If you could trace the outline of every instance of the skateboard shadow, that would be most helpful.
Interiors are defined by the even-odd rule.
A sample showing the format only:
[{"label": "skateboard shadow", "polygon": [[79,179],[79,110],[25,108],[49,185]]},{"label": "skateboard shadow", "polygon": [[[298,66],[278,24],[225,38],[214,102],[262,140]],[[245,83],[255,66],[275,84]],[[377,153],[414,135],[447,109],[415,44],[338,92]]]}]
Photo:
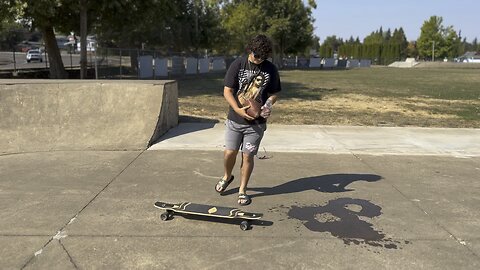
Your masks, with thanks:
[{"label": "skateboard shadow", "polygon": [[[254,187],[248,188],[248,190],[258,192],[260,193],[248,194],[253,198],[257,197],[270,196],[295,193],[311,190],[315,190],[319,192],[330,193],[335,193],[353,191],[353,189],[349,189],[348,187],[351,183],[359,181],[374,182],[381,180],[381,176],[373,174],[330,174],[326,175],[302,178],[294,180],[272,187]],[[224,195],[232,194],[238,192],[238,188],[225,192]]]}]

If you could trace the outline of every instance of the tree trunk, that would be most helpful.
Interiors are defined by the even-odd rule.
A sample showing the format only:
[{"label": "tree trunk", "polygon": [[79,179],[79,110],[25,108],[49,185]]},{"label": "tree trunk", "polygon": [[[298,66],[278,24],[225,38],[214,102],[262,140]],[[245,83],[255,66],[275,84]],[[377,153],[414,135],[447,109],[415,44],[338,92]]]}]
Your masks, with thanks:
[{"label": "tree trunk", "polygon": [[68,74],[65,70],[58,46],[56,40],[54,32],[52,26],[46,26],[42,28],[44,36],[45,45],[48,56],[49,65],[50,73],[50,79],[68,79]]}]

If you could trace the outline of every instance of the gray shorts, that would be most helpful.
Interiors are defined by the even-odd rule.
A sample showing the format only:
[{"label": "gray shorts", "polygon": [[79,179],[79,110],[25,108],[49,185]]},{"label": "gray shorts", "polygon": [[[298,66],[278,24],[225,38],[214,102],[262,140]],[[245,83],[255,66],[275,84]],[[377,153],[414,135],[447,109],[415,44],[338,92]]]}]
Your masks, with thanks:
[{"label": "gray shorts", "polygon": [[266,123],[261,124],[247,125],[237,123],[227,119],[225,123],[226,127],[225,136],[225,149],[230,150],[234,150],[238,151],[242,145],[242,152],[246,154],[252,155],[256,155],[257,153],[266,128]]}]

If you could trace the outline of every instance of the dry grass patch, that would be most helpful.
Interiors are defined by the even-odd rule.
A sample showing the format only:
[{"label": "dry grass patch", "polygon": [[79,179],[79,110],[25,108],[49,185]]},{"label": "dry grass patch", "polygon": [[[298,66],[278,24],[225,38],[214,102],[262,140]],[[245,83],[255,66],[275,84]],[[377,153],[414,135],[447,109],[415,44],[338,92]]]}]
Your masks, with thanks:
[{"label": "dry grass patch", "polygon": [[[459,70],[455,69],[408,69],[373,68],[342,71],[309,70],[305,71],[281,71],[282,89],[279,101],[274,107],[270,123],[289,124],[349,125],[374,126],[410,126],[433,127],[459,127],[480,128],[480,78],[478,69]],[[223,75],[218,75],[179,81],[179,92],[180,114],[196,121],[224,121],[228,107],[223,97]]]}]

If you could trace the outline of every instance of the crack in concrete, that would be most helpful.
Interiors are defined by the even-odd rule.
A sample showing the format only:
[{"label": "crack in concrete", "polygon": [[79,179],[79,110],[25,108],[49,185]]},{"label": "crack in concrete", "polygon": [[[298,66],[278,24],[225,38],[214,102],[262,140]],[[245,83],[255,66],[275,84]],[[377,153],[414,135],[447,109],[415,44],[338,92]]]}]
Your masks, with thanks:
[{"label": "crack in concrete", "polygon": [[[41,254],[46,247],[54,240],[58,240],[60,243],[60,239],[67,237],[66,233],[64,232],[67,226],[73,223],[81,213],[97,199],[111,184],[131,166],[146,150],[145,148],[129,163],[117,174],[92,198],[87,204],[83,207],[66,223],[62,226],[60,230],[58,230],[56,235],[52,236],[42,247],[42,248],[35,252],[33,256],[29,258],[25,264],[20,269],[24,269],[30,264],[31,264],[35,257]],[[73,263],[72,259],[64,247],[64,249]],[[73,265],[77,268],[75,264]],[[62,246],[63,248],[63,243]]]},{"label": "crack in concrete", "polygon": [[70,254],[66,248],[63,244],[61,240],[58,241],[61,246],[67,255],[70,261],[74,267],[75,269],[79,269],[79,268],[75,262],[74,262],[73,258]]}]

